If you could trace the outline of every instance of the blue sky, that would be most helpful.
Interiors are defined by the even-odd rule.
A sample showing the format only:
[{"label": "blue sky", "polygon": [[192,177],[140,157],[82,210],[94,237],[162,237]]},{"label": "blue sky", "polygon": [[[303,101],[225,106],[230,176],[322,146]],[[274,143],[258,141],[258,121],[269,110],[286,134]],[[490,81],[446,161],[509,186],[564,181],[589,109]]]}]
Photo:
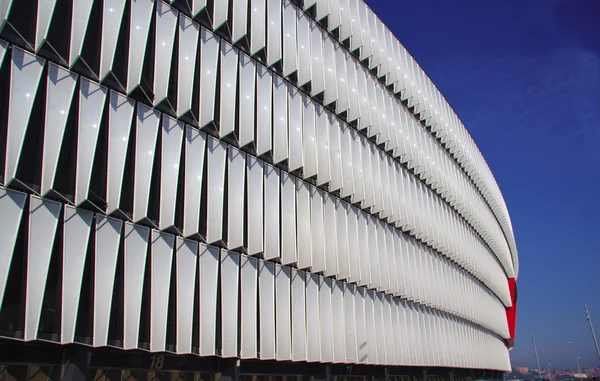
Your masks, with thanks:
[{"label": "blue sky", "polygon": [[599,366],[600,362],[596,354],[583,310],[586,301],[596,325],[600,328],[600,154],[600,0],[513,0],[493,1],[468,0],[452,2],[441,0],[368,0],[369,4],[403,43],[439,87],[467,127],[486,158],[499,183],[510,212],[520,255],[519,296],[516,347],[511,353],[513,366],[535,366],[530,334],[535,333],[542,367],[575,367],[575,357],[580,356],[583,367]]}]

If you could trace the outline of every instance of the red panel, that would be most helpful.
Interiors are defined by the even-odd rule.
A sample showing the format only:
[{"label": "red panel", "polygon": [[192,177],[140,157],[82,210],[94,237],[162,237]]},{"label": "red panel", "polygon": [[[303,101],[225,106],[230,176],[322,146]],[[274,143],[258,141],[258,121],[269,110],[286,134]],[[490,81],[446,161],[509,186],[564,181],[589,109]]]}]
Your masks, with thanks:
[{"label": "red panel", "polygon": [[508,283],[512,304],[512,306],[506,308],[506,313],[509,331],[509,333],[513,343],[514,343],[516,326],[516,321],[517,299],[517,289],[516,282],[514,278],[509,278]]}]

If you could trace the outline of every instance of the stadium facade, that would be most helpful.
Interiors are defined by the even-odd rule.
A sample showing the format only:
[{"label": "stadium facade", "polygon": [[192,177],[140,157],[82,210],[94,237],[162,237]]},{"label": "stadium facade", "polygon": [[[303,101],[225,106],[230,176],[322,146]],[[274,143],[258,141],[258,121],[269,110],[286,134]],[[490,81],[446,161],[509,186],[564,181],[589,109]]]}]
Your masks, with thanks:
[{"label": "stadium facade", "polygon": [[508,352],[514,341],[518,256],[509,215],[498,185],[477,146],[449,104],[413,58],[363,0],[0,0],[0,181],[0,374],[2,379],[211,380],[228,377],[235,380],[300,379],[377,380],[498,379],[511,368]]}]

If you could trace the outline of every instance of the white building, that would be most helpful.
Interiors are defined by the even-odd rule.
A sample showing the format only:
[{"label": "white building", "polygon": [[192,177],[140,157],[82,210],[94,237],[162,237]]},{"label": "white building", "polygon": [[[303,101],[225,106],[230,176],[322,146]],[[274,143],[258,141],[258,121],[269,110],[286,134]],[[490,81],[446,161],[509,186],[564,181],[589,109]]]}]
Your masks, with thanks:
[{"label": "white building", "polygon": [[511,369],[508,353],[514,338],[515,285],[519,264],[510,218],[494,177],[466,128],[415,60],[363,0],[195,0],[0,0],[0,127],[2,131],[0,198],[0,361],[7,373],[32,372],[42,365],[73,378],[104,374],[107,379],[145,379],[148,370],[161,379],[188,379],[193,371],[241,378],[252,374],[311,375],[316,378],[341,377],[420,377],[496,377]]}]

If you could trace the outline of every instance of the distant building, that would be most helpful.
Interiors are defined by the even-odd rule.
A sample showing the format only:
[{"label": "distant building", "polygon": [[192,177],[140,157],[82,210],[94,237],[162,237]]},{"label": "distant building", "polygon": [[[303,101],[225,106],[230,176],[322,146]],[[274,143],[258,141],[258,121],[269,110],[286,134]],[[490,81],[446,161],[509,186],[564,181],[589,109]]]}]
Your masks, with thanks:
[{"label": "distant building", "polygon": [[516,367],[515,370],[517,372],[524,373],[528,373],[529,371],[530,370],[526,367]]}]

